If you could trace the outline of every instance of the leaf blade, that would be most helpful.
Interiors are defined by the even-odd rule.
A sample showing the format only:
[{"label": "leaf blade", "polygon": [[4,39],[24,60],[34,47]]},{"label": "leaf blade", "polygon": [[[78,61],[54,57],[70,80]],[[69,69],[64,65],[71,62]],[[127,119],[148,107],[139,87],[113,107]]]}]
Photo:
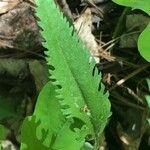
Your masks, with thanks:
[{"label": "leaf blade", "polygon": [[[99,75],[93,78],[91,74],[92,70],[93,64],[89,65],[89,59],[90,55],[87,49],[83,47],[83,44],[79,40],[76,34],[72,35],[73,30],[69,25],[66,20],[55,5],[54,1],[50,0],[45,0],[44,2],[40,0],[36,0],[37,7],[37,11],[36,15],[42,20],[37,23],[43,29],[42,36],[47,40],[43,44],[48,50],[46,54],[48,56],[47,60],[49,64],[55,67],[55,70],[49,72],[53,75],[49,78],[55,79],[59,82],[54,82],[55,85],[61,85],[62,87],[59,91],[58,89],[59,94],[64,97],[64,102],[63,100],[64,105],[69,105],[69,109],[65,113],[74,117],[80,118],[81,120],[85,121],[89,128],[91,129],[90,120],[92,120],[93,127],[96,132],[100,133],[103,129],[107,122],[107,119],[110,115],[110,104],[108,100],[108,95],[103,95],[102,92],[98,92]],[[86,104],[89,109],[92,117],[88,117],[87,113],[81,111],[81,108],[85,106]],[[100,107],[104,105],[104,108]],[[70,108],[70,112],[68,111]]]}]

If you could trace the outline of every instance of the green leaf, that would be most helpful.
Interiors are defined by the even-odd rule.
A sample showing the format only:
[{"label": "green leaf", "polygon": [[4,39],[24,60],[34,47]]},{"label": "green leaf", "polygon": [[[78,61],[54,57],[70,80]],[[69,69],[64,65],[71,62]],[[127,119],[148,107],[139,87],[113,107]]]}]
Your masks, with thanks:
[{"label": "green leaf", "polygon": [[[138,48],[140,53],[144,58],[145,59],[150,62],[150,46],[149,42],[150,36],[150,22],[145,29],[141,34],[139,37],[138,42]],[[132,7],[134,9],[140,9],[142,10],[149,15],[150,15],[150,0],[112,0],[116,3],[120,5],[126,6],[128,7]]]},{"label": "green leaf", "polygon": [[[146,95],[145,97],[148,105],[149,112],[150,114],[150,95]],[[150,79],[148,79],[147,81],[149,92],[150,90]],[[150,118],[147,119],[147,120],[150,125]]]},{"label": "green leaf", "polygon": [[[75,130],[70,126],[73,126],[73,122],[68,122],[70,121],[65,120],[65,118],[62,114],[58,100],[56,97],[55,86],[50,83],[52,82],[48,82],[41,91],[39,96],[37,102],[34,113],[32,117],[26,118],[23,124],[21,132],[22,138],[21,150],[27,149],[31,148],[31,150],[34,149],[40,150],[41,146],[43,150],[44,150],[48,148],[51,150],[57,150],[61,149],[62,150],[66,150],[69,146],[69,149],[74,150],[80,150],[80,147],[84,144],[84,140],[87,133],[87,131],[81,124],[81,129]],[[43,130],[47,131],[45,135],[43,138]],[[43,139],[44,140],[39,140],[39,139]]]},{"label": "green leaf", "polygon": [[[150,107],[150,95],[146,95],[146,99],[149,109]],[[150,92],[150,80],[148,78],[147,82],[149,90]]]},{"label": "green leaf", "polygon": [[35,109],[34,114],[36,117],[36,119],[41,121],[41,123],[38,130],[37,135],[40,139],[41,135],[41,129],[44,128],[45,130],[49,130],[49,134],[47,135],[48,137],[45,142],[46,144],[47,145],[51,143],[51,140],[53,133],[56,134],[57,134],[63,125],[65,121],[65,117],[63,115],[61,111],[61,108],[57,98],[56,99],[56,95],[57,95],[55,91],[56,87],[50,82],[48,82],[44,87],[40,93],[37,101]]},{"label": "green leaf", "polygon": [[38,98],[33,116],[26,119],[25,120],[22,127],[22,140],[21,149],[39,149],[64,150],[68,149],[73,150],[80,150],[83,146],[85,141],[85,137],[89,134],[93,134],[99,142],[99,137],[105,126],[110,115],[110,103],[108,100],[108,93],[103,95],[104,87],[102,84],[101,92],[98,92],[99,76],[92,77],[92,72],[94,65],[93,60],[90,66],[89,63],[90,53],[83,45],[79,40],[76,34],[72,34],[72,28],[71,28],[62,14],[56,6],[53,0],[36,0],[37,8],[37,15],[41,20],[39,23],[43,30],[42,34],[46,41],[43,45],[48,48],[47,55],[47,61],[51,68],[50,71],[51,77],[50,75],[51,82],[45,85]]},{"label": "green leaf", "polygon": [[134,9],[140,9],[147,13],[149,16],[150,14],[150,6],[149,8],[150,4],[150,1],[148,0],[114,0],[112,1],[120,5],[131,7]]},{"label": "green leaf", "polygon": [[0,125],[0,140],[5,140],[6,137],[8,132],[6,128],[2,125]]},{"label": "green leaf", "polygon": [[138,40],[138,46],[140,53],[146,60],[150,62],[150,46],[149,42],[150,38],[150,23],[149,23],[145,30],[142,32]]},{"label": "green leaf", "polygon": [[[53,80],[53,84],[59,87],[57,91],[63,114],[65,115],[67,119],[72,118],[78,118],[84,122],[90,130],[88,131],[91,133],[95,132],[95,135],[100,135],[104,128],[107,122],[108,117],[111,115],[110,110],[110,103],[108,99],[108,94],[104,95],[103,93],[104,89],[103,85],[100,93],[98,90],[98,86],[100,78],[97,74],[94,78],[92,75],[92,71],[94,66],[94,62],[92,61],[91,65],[89,65],[90,53],[83,45],[78,38],[77,34],[73,32],[73,27],[69,27],[69,24],[66,19],[56,6],[53,0],[36,0],[36,6],[37,4],[36,13],[40,20],[38,23],[43,30],[41,33],[45,40],[47,41],[43,43],[44,47],[48,49],[47,53],[47,60],[49,65],[53,66],[50,72],[50,79]],[[83,111],[86,106],[89,112]]]},{"label": "green leaf", "polygon": [[65,149],[72,150],[80,150],[81,148],[82,147],[83,147],[85,141],[85,137],[87,133],[85,129],[84,131],[84,126],[83,129],[77,129],[71,130],[70,124],[71,126],[70,122],[67,121],[63,126],[59,132],[56,139],[54,146],[54,149],[58,150],[62,149],[60,150],[67,150]]},{"label": "green leaf", "polygon": [[37,121],[36,123],[36,118],[34,115],[33,117],[29,117],[25,119],[22,126],[21,135],[22,142],[21,144],[21,148],[19,149],[24,150],[35,150],[33,149],[40,150],[49,150],[49,148],[44,145],[43,142],[46,139],[48,132],[46,132],[43,128],[42,132],[42,136],[39,140],[36,135],[36,130],[39,125],[40,125],[40,121]]},{"label": "green leaf", "polygon": [[[36,139],[41,139],[43,136],[43,130],[48,132],[46,136],[46,138],[44,138],[43,143],[45,146],[49,147],[53,138],[53,134],[55,134],[56,135],[59,130],[62,126],[65,120],[65,119],[62,114],[60,107],[60,106],[56,97],[55,86],[52,85],[51,82],[48,82],[43,88],[38,97],[34,113],[32,117],[30,117],[30,119],[34,121],[29,121],[29,119],[25,119],[24,123],[23,123],[21,135],[22,135],[22,142],[21,147],[25,147],[23,146],[26,145],[29,147],[32,146],[34,150],[36,146],[36,144],[40,144],[33,141]],[[27,132],[25,131],[28,130],[29,126],[34,126],[34,127],[31,131]],[[35,121],[37,122],[41,122],[36,126],[35,125]],[[25,134],[27,133],[32,134],[31,136]],[[30,140],[26,139],[26,137],[30,137]],[[33,134],[35,136],[32,136]],[[36,115],[36,119],[35,117]]]},{"label": "green leaf", "polygon": [[35,115],[37,120],[41,120],[41,125],[45,126],[47,129],[51,129],[55,132],[59,132],[58,131],[62,126],[65,121],[65,119],[61,111],[61,108],[57,98],[56,97],[56,91],[55,93],[56,87],[50,82],[48,82],[43,88],[38,97],[38,99],[36,105],[35,110],[33,114],[34,115]]}]

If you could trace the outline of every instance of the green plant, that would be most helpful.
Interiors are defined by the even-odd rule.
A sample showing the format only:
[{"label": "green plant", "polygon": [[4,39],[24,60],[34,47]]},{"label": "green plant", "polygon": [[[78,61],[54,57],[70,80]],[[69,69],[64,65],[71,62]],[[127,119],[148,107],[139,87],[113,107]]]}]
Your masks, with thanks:
[{"label": "green plant", "polygon": [[6,137],[8,133],[7,129],[2,125],[0,125],[0,150],[2,149],[1,146],[2,148],[1,143],[1,141],[6,139]]},{"label": "green plant", "polygon": [[[85,150],[92,149],[97,150],[100,144],[100,141],[104,127],[106,126],[108,117],[111,115],[110,110],[110,103],[108,99],[108,93],[104,94],[104,87],[105,86],[101,85],[101,91],[98,91],[98,85],[100,80],[100,76],[98,74],[93,77],[92,75],[92,71],[95,64],[94,60],[89,64],[90,55],[89,51],[85,48],[83,44],[79,39],[77,35],[73,30],[73,26],[69,26],[69,24],[66,19],[60,11],[53,0],[36,0],[36,15],[39,19],[38,24],[42,29],[41,33],[44,38],[47,42],[43,42],[43,46],[48,49],[45,53],[47,56],[47,60],[49,67],[50,78],[50,82],[45,85],[38,98],[35,110],[33,116],[26,119],[25,120],[22,127],[22,140],[21,149],[37,149],[42,150],[46,149],[55,150],[78,150],[82,149]],[[85,143],[92,139],[95,143],[93,149]]]},{"label": "green plant", "polygon": [[[150,95],[146,95],[146,99],[148,106],[148,111],[149,109],[148,113],[150,113]],[[150,80],[147,80],[148,88],[150,92]],[[150,124],[150,118],[147,119],[149,124]]]},{"label": "green plant", "polygon": [[8,131],[7,130],[3,125],[0,125],[0,140],[4,140],[6,137]]},{"label": "green plant", "polygon": [[[140,53],[146,60],[150,62],[150,46],[149,42],[150,36],[150,22],[145,29],[141,34],[139,37],[138,42],[138,48]],[[150,15],[150,1],[148,0],[112,0],[116,3],[120,5],[126,6],[128,7],[132,7],[134,9],[138,9],[142,10],[149,15]]]}]

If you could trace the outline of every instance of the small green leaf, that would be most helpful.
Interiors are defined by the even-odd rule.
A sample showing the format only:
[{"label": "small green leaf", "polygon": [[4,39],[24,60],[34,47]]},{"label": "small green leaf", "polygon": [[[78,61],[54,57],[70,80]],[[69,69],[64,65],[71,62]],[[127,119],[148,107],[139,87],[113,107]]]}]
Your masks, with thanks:
[{"label": "small green leaf", "polygon": [[[146,99],[149,109],[149,113],[150,111],[150,95],[146,95]],[[147,82],[149,90],[150,92],[150,79],[148,79]],[[147,119],[147,120],[150,125],[150,118]]]},{"label": "small green leaf", "polygon": [[148,0],[114,0],[112,1],[120,5],[131,7],[134,9],[140,9],[147,13],[149,16],[150,14],[150,6],[149,8],[150,4],[150,1]]},{"label": "small green leaf", "polygon": [[[146,99],[149,109],[150,107],[150,95],[146,95]],[[147,82],[149,90],[150,92],[150,80],[148,78]]]},{"label": "small green leaf", "polygon": [[[150,46],[149,42],[150,36],[150,22],[145,29],[141,34],[139,37],[138,42],[138,48],[141,55],[145,59],[150,62]],[[128,7],[132,7],[134,9],[140,9],[142,10],[149,15],[150,15],[150,0],[112,0],[116,3],[120,5],[126,6]]]},{"label": "small green leaf", "polygon": [[0,140],[4,140],[6,138],[8,131],[3,125],[0,125]]},{"label": "small green leaf", "polygon": [[24,150],[48,150],[50,149],[43,144],[44,141],[47,137],[48,132],[43,129],[42,132],[43,130],[41,138],[39,140],[38,137],[36,135],[36,131],[38,126],[39,126],[41,122],[39,121],[36,122],[36,118],[34,115],[33,117],[29,117],[25,119],[22,126],[21,135],[22,142],[21,144],[21,148],[19,149]]},{"label": "small green leaf", "polygon": [[[21,146],[24,147],[24,145],[31,146],[32,143],[33,143],[33,149],[35,149],[34,147],[36,147],[35,143],[32,142],[33,141],[37,138],[37,139],[41,139],[43,135],[42,135],[43,130],[48,131],[47,135],[43,142],[44,145],[48,147],[51,145],[51,141],[53,137],[53,133],[54,134],[56,135],[60,128],[62,127],[63,123],[65,120],[62,114],[59,103],[56,97],[55,86],[52,85],[51,82],[48,82],[43,88],[38,97],[34,113],[33,115],[37,117],[36,118],[35,120],[34,117],[30,117],[30,121],[28,118],[26,119],[25,120],[22,127],[22,131],[21,136],[22,134],[22,140],[21,138],[22,143]],[[31,127],[27,127],[29,126],[34,126],[32,130],[29,130],[31,131],[27,133],[34,135],[35,136],[32,136],[26,135],[26,130]],[[38,122],[40,121],[37,126],[33,125],[36,123],[34,122]],[[26,138],[26,136],[31,138],[28,141]],[[32,120],[33,118],[33,122]],[[33,130],[33,134],[32,132]],[[37,144],[39,144],[38,142]]]},{"label": "small green leaf", "polygon": [[148,26],[146,28],[141,34],[138,40],[138,48],[140,53],[146,60],[150,62],[150,43],[149,45],[150,37],[150,24],[148,24]]},{"label": "small green leaf", "polygon": [[46,130],[49,130],[49,132],[47,136],[48,137],[44,143],[46,143],[47,147],[51,142],[51,140],[53,133],[56,134],[57,134],[59,130],[60,130],[63,125],[65,121],[65,117],[63,115],[61,111],[61,108],[57,98],[56,97],[56,91],[55,93],[56,87],[50,82],[48,82],[44,87],[40,93],[38,97],[35,109],[34,114],[36,117],[36,119],[41,121],[41,123],[38,128],[37,131],[37,135],[39,139],[41,136],[41,132],[42,128]]}]

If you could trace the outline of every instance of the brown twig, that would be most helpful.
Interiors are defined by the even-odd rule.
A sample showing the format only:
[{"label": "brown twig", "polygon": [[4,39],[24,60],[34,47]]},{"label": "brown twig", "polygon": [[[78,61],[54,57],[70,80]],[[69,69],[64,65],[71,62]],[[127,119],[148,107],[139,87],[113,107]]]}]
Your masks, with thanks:
[{"label": "brown twig", "polygon": [[116,87],[121,85],[128,80],[137,74],[144,70],[148,67],[150,66],[150,64],[146,64],[140,67],[136,70],[134,71],[130,74],[124,78],[120,80],[113,86],[108,90],[111,91],[116,88]]}]

